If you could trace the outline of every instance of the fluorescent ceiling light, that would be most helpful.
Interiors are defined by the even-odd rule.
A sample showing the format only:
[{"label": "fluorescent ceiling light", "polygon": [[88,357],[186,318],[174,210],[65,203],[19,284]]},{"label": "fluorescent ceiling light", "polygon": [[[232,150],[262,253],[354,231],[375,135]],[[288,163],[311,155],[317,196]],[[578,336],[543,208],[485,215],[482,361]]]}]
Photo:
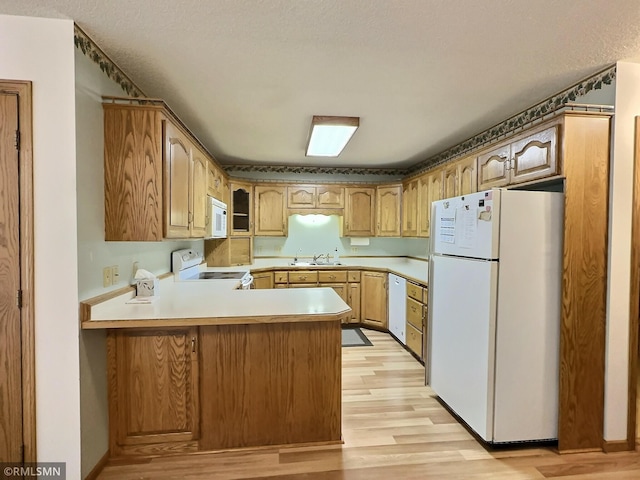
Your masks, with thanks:
[{"label": "fluorescent ceiling light", "polygon": [[359,117],[318,116],[313,116],[311,126],[311,131],[306,152],[306,156],[316,156],[337,157],[344,148],[358,127],[359,125]]}]

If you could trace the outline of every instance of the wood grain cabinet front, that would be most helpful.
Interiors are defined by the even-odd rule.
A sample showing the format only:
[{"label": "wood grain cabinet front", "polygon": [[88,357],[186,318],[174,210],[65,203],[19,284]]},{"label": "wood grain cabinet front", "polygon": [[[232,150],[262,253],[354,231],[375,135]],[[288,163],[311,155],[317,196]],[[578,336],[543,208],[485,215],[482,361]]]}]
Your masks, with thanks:
[{"label": "wood grain cabinet front", "polygon": [[255,217],[255,226],[254,235],[259,236],[286,236],[287,232],[286,197],[286,191],[285,187],[277,186],[254,186]]},{"label": "wood grain cabinet front", "polygon": [[344,236],[365,236],[370,237],[375,235],[375,188],[369,187],[347,187],[345,191],[344,232]]},{"label": "wood grain cabinet front", "polygon": [[105,206],[105,241],[159,241],[165,238],[201,238],[205,237],[207,180],[207,163],[211,160],[196,143],[195,139],[175,121],[173,116],[164,106],[104,103],[104,148]]},{"label": "wood grain cabinet front", "polygon": [[393,185],[393,186],[376,187],[376,236],[381,237],[399,237],[401,232],[401,207],[402,185]]},{"label": "wood grain cabinet front", "polygon": [[199,406],[198,331],[197,327],[153,329],[126,329],[109,332],[107,341],[109,398],[110,447],[112,456],[163,453],[174,451],[196,451],[199,434]]},{"label": "wood grain cabinet front", "polygon": [[361,319],[364,324],[384,329],[388,329],[388,321],[387,300],[388,296],[387,289],[387,274],[382,272],[368,271],[363,271],[361,275]]}]

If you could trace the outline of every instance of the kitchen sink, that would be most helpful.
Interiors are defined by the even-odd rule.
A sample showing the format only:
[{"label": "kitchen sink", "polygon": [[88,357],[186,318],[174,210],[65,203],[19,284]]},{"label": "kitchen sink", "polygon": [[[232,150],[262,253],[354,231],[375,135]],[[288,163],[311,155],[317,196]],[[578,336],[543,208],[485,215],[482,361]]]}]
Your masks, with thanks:
[{"label": "kitchen sink", "polygon": [[333,262],[329,263],[318,262],[308,261],[294,261],[290,263],[290,265],[295,266],[337,266],[342,265],[340,262],[334,263]]}]

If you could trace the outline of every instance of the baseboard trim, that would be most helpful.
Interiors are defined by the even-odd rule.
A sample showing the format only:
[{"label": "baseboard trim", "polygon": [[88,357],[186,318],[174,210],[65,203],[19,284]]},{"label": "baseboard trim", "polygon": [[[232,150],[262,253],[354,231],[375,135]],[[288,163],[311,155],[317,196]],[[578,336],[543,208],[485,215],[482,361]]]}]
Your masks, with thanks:
[{"label": "baseboard trim", "polygon": [[100,459],[89,473],[84,480],[95,480],[102,471],[108,462],[110,455],[110,453],[108,449]]},{"label": "baseboard trim", "polygon": [[[635,450],[635,444],[630,446],[630,442],[627,440],[620,440],[616,441],[603,441],[603,451],[606,453],[610,453],[626,451],[631,451]],[[633,442],[635,443],[635,438]]]}]

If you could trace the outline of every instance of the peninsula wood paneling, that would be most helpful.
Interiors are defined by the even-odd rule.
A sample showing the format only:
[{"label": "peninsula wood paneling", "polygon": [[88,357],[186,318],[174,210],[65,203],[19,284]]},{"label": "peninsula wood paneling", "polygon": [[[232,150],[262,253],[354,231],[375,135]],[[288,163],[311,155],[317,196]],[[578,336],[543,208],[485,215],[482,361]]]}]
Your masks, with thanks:
[{"label": "peninsula wood paneling", "polygon": [[127,241],[146,240],[159,241],[163,239],[162,159],[162,133],[161,114],[159,110],[104,105],[105,137],[104,141],[105,197],[105,240],[123,240]]},{"label": "peninsula wood paneling", "polygon": [[262,325],[214,326],[201,327],[201,385],[202,397],[208,400],[201,404],[201,429],[200,450],[208,450],[255,446],[316,442],[339,442],[341,437],[341,340],[340,323],[336,321]]},{"label": "peninsula wood paneling", "polygon": [[565,116],[564,133],[565,215],[560,355],[559,451],[598,450],[602,448],[604,415],[604,388],[608,211],[608,171],[610,143],[610,118],[575,114]]}]

